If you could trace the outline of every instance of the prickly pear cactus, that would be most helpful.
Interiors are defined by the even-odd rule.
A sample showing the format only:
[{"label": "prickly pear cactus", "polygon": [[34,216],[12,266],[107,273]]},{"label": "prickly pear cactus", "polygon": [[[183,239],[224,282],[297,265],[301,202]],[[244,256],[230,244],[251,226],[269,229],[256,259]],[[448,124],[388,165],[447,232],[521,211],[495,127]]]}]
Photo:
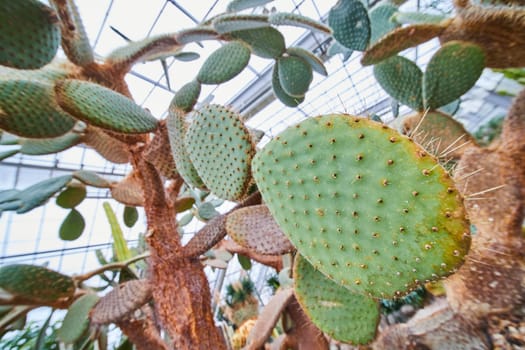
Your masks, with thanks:
[{"label": "prickly pear cactus", "polygon": [[461,264],[470,244],[469,223],[465,216],[462,199],[449,176],[436,160],[411,140],[382,124],[348,115],[336,114],[311,118],[286,130],[268,144],[256,155],[252,164],[254,177],[261,193],[274,218],[302,255],[317,269],[333,280],[356,292],[363,293],[376,297],[390,297],[403,294],[421,283],[450,274]]},{"label": "prickly pear cactus", "polygon": [[350,292],[349,290],[335,283],[318,271],[305,259],[298,254],[294,263],[294,289],[297,300],[305,312],[316,326],[332,338],[337,340],[354,344],[366,344],[375,338],[376,330],[379,319],[379,306],[377,301],[367,296]]},{"label": "prickly pear cactus", "polygon": [[247,65],[250,59],[251,52],[248,45],[240,41],[234,41],[224,45],[218,49],[208,57],[197,74],[197,80],[203,84],[219,84],[228,81],[240,73]]},{"label": "prickly pear cactus", "polygon": [[32,265],[20,264],[7,265],[0,268],[0,288],[29,304],[30,303],[46,305],[55,303],[61,299],[66,299],[73,296],[75,289],[74,280],[70,277],[44,267]]},{"label": "prickly pear cactus", "polygon": [[53,9],[37,0],[21,0],[17,1],[0,1],[0,46],[2,49],[0,52],[0,64],[21,69],[36,69],[41,67],[50,62],[56,54],[60,41],[60,30],[57,16]]},{"label": "prickly pear cactus", "polygon": [[185,139],[187,152],[199,175],[210,190],[222,199],[239,200],[246,194],[251,178],[251,171],[250,166],[255,150],[249,132],[240,119],[238,114],[220,105],[210,105],[198,111],[187,132]]}]

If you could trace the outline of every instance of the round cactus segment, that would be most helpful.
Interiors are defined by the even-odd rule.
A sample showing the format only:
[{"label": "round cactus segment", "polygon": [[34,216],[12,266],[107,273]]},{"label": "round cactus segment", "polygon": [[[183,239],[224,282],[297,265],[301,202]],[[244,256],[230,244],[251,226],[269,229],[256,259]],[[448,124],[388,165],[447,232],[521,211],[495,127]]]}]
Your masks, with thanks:
[{"label": "round cactus segment", "polygon": [[192,110],[198,99],[201,91],[201,84],[196,80],[194,80],[181,87],[177,92],[174,97],[172,102],[175,107],[179,108],[185,112],[188,112]]},{"label": "round cactus segment", "polygon": [[257,185],[274,218],[301,254],[329,278],[356,292],[368,294],[375,297],[390,297],[404,294],[421,283],[450,274],[462,263],[470,245],[469,223],[465,216],[463,201],[448,174],[433,157],[408,138],[382,124],[367,119],[341,114],[333,114],[309,119],[286,130],[264,147],[254,158],[252,168]]},{"label": "round cactus segment", "polygon": [[433,56],[429,62],[423,78],[423,96],[425,108],[436,109],[449,103],[455,100],[472,88],[482,73],[485,66],[485,55],[483,49],[477,45],[472,43],[457,41],[451,41],[443,45]]},{"label": "round cactus segment", "polygon": [[155,130],[158,122],[153,116],[129,98],[110,89],[94,83],[73,79],[66,79],[57,83],[55,88],[60,106],[75,117],[87,123],[112,131],[127,133],[145,133]]},{"label": "round cactus segment", "polygon": [[74,280],[70,277],[41,266],[21,264],[16,264],[12,265],[6,265],[0,268],[0,287],[22,302],[34,304],[48,305],[73,296],[75,289]]},{"label": "round cactus segment", "polygon": [[313,74],[311,65],[301,57],[295,56],[288,56],[278,59],[277,64],[279,83],[283,90],[289,95],[293,97],[303,97],[308,90],[309,86],[313,79]]},{"label": "round cactus segment", "polygon": [[49,63],[54,57],[60,44],[60,30],[57,16],[53,9],[37,0],[22,0],[16,1],[2,0],[0,3],[0,48],[0,64],[20,69],[37,69]]},{"label": "round cactus segment", "polygon": [[262,205],[251,206],[237,210],[227,216],[226,225],[226,230],[231,238],[240,245],[263,255],[281,255],[293,251],[294,247],[282,231],[271,215],[266,205]]},{"label": "round cactus segment", "polygon": [[446,27],[444,24],[417,24],[395,29],[379,39],[379,40],[365,51],[361,60],[361,64],[366,65],[370,65],[375,64],[404,50],[421,44],[434,38],[441,34]]},{"label": "round cactus segment", "polygon": [[251,178],[251,161],[255,152],[249,132],[240,119],[239,115],[225,107],[218,105],[209,105],[197,112],[192,123],[188,129],[185,140],[186,149],[195,168],[205,184],[214,194],[223,199],[238,200],[246,195]]},{"label": "round cactus segment", "polygon": [[275,96],[284,104],[289,107],[295,107],[304,101],[305,97],[304,96],[296,97],[290,95],[285,91],[283,89],[279,80],[278,67],[278,63],[277,61],[273,68],[272,77],[272,86]]},{"label": "round cactus segment", "polygon": [[392,16],[398,11],[398,7],[388,3],[386,3],[375,7],[369,12],[369,16],[371,25],[371,35],[370,42],[373,43],[389,32],[393,30],[399,26],[399,23],[392,20]]},{"label": "round cactus segment", "polygon": [[408,106],[416,111],[423,110],[422,89],[422,84],[423,74],[420,68],[412,61],[402,56],[395,56],[385,60],[374,66],[374,76],[383,89],[391,96],[399,102]]},{"label": "round cactus segment", "polygon": [[169,109],[169,113],[166,122],[170,146],[172,154],[177,170],[187,184],[193,187],[198,188],[205,189],[206,187],[203,182],[189,157],[184,141],[186,136],[187,128],[185,117],[186,114],[182,109],[176,108],[173,100]]},{"label": "round cactus segment", "polygon": [[251,53],[249,46],[239,41],[233,41],[219,48],[208,57],[197,74],[197,80],[203,84],[220,84],[231,79],[240,73],[247,65],[249,61]]},{"label": "round cactus segment", "polygon": [[374,339],[379,319],[379,306],[377,301],[367,296],[354,293],[332,281],[318,271],[305,259],[298,254],[294,263],[294,289],[297,300],[307,315],[316,326],[335,340],[355,344],[366,344]]},{"label": "round cactus segment", "polygon": [[339,0],[335,6],[329,12],[328,22],[333,31],[333,37],[342,45],[350,49],[359,51],[363,51],[368,47],[371,32],[369,19],[367,11],[362,2],[358,0]]},{"label": "round cactus segment", "polygon": [[64,134],[73,128],[75,121],[70,115],[64,112],[56,102],[56,96],[52,85],[47,83],[27,80],[0,80],[0,128],[4,130],[19,136],[31,138],[47,138],[56,137]]},{"label": "round cactus segment", "polygon": [[275,59],[281,56],[285,52],[286,48],[284,36],[276,29],[272,27],[260,27],[262,28],[249,29],[237,31],[229,33],[232,37],[243,41],[249,45],[255,55],[265,58],[271,58]]}]

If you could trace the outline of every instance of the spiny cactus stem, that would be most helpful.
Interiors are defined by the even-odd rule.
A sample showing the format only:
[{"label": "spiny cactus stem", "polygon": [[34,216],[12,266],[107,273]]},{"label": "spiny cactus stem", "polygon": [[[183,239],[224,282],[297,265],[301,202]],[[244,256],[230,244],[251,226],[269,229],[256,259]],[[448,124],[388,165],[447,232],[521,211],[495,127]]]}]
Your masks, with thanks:
[{"label": "spiny cactus stem", "polygon": [[[167,350],[169,349],[167,345],[162,339],[154,322],[152,313],[148,306],[140,310],[145,311],[146,316],[142,318],[135,318],[122,320],[117,323],[117,325],[122,331],[132,342],[137,350],[145,350],[152,349]],[[138,328],[143,331],[137,332]]]},{"label": "spiny cactus stem", "polygon": [[73,278],[77,284],[79,284],[97,275],[106,271],[112,270],[123,269],[136,262],[148,258],[150,255],[149,251],[144,253],[136,256],[126,261],[107,264],[81,275],[73,276]]}]

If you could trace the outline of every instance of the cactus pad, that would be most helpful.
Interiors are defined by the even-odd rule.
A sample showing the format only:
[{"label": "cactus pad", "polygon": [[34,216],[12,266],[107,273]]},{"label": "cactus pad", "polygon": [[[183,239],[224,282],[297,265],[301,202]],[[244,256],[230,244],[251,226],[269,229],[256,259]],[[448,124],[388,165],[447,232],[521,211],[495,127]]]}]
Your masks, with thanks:
[{"label": "cactus pad", "polygon": [[17,213],[20,214],[25,213],[43,204],[51,197],[69,183],[72,179],[72,175],[64,175],[62,176],[56,177],[44,180],[26,188],[17,195],[17,198],[22,202],[21,206],[17,209]]},{"label": "cactus pad", "polygon": [[419,67],[412,61],[402,56],[395,56],[387,59],[374,66],[374,76],[383,89],[392,97],[401,103],[406,105],[418,111],[423,109],[422,90],[422,84],[423,74]]},{"label": "cactus pad", "polygon": [[49,138],[62,135],[71,130],[76,121],[68,114],[63,111],[55,101],[56,96],[51,84],[41,82],[25,80],[0,80],[0,128],[11,133],[24,137],[33,138]]},{"label": "cactus pad", "polygon": [[189,157],[184,140],[186,136],[187,128],[185,117],[186,113],[180,109],[175,107],[173,99],[169,108],[169,112],[166,123],[168,130],[168,135],[173,158],[176,164],[177,170],[187,184],[193,187],[204,189],[205,187],[203,182]]},{"label": "cactus pad", "polygon": [[73,177],[78,180],[87,185],[99,188],[109,188],[111,183],[107,180],[101,177],[97,174],[95,172],[84,170],[78,170],[73,173]]},{"label": "cactus pad", "polygon": [[217,40],[218,34],[213,28],[206,26],[198,26],[196,27],[182,30],[177,32],[176,36],[177,40],[180,44],[185,45],[193,42],[197,42],[207,40]]},{"label": "cactus pad", "polygon": [[287,56],[278,59],[277,64],[279,83],[283,90],[289,95],[293,97],[303,97],[307,91],[311,82],[312,82],[313,78],[312,68],[310,64],[301,57],[293,56]]},{"label": "cactus pad", "polygon": [[71,209],[69,213],[64,220],[61,225],[59,229],[59,235],[60,239],[67,241],[72,241],[78,239],[82,234],[84,230],[85,226],[85,221],[83,217],[80,212],[75,209]]},{"label": "cactus pad", "polygon": [[178,174],[171,150],[169,140],[167,128],[164,122],[161,122],[155,133],[153,140],[149,142],[143,154],[145,160],[154,166],[160,173],[162,175],[169,179],[177,179]]},{"label": "cactus pad", "polygon": [[201,83],[196,80],[193,80],[180,88],[175,95],[173,99],[172,104],[176,107],[186,112],[191,111],[197,102],[201,91]]},{"label": "cactus pad", "polygon": [[90,293],[82,296],[75,301],[69,308],[60,327],[57,332],[57,339],[67,344],[72,344],[81,338],[87,330],[89,326],[89,320],[88,316],[90,311],[97,302],[98,302],[99,298],[96,294]]},{"label": "cactus pad", "polygon": [[419,24],[395,29],[384,36],[378,41],[364,52],[361,62],[362,65],[370,65],[375,64],[400,52],[411,47],[413,47],[428,41],[443,32],[445,26],[441,24]]},{"label": "cactus pad", "polygon": [[278,67],[278,63],[276,63],[273,68],[272,75],[272,86],[275,96],[284,104],[289,107],[295,107],[304,101],[305,97],[304,96],[296,97],[290,95],[285,91],[283,89],[279,80]]},{"label": "cactus pad", "polygon": [[267,255],[281,255],[293,251],[294,247],[284,234],[271,215],[266,205],[257,205],[239,209],[233,212],[227,216],[226,227],[229,236],[238,244],[260,254]]},{"label": "cactus pad", "polygon": [[309,63],[313,70],[322,75],[327,76],[328,74],[324,65],[324,64],[316,55],[309,51],[299,47],[291,47],[285,51],[290,55],[300,57],[304,59],[305,61]]},{"label": "cactus pad", "polygon": [[130,156],[127,144],[111,136],[105,131],[102,129],[89,125],[86,130],[86,131],[82,137],[82,142],[91,147],[105,159],[111,162],[120,164],[129,162],[129,156]]},{"label": "cactus pad", "polygon": [[369,17],[366,9],[362,2],[358,0],[339,0],[333,8],[329,11],[328,22],[333,31],[333,37],[342,45],[350,49],[360,51],[364,51],[368,45],[371,33]]},{"label": "cactus pad", "polygon": [[284,36],[279,31],[272,27],[262,27],[260,28],[250,29],[232,32],[229,35],[235,38],[243,41],[249,45],[255,55],[265,58],[278,58],[284,53],[286,49]]},{"label": "cactus pad", "polygon": [[227,7],[227,11],[230,12],[236,12],[264,5],[274,0],[233,0],[228,3]]},{"label": "cactus pad", "polygon": [[148,112],[136,104],[129,98],[110,89],[94,83],[73,79],[67,79],[57,83],[55,90],[57,95],[60,106],[77,118],[87,123],[106,129],[118,132],[129,133],[144,133],[152,131],[157,127],[157,120]]},{"label": "cactus pad", "polygon": [[379,309],[378,302],[367,296],[350,292],[349,290],[335,283],[318,271],[305,259],[298,254],[294,263],[294,282],[295,294],[300,305],[315,325],[332,338],[340,341],[355,344],[365,344],[374,339],[379,318]]},{"label": "cactus pad", "polygon": [[378,297],[401,295],[423,282],[450,274],[461,264],[470,244],[469,223],[465,216],[462,199],[449,176],[436,160],[411,140],[382,124],[363,118],[334,114],[309,119],[287,130],[270,142],[255,156],[252,166],[255,180],[272,215],[300,253],[328,277],[354,291]]},{"label": "cactus pad", "polygon": [[247,45],[239,41],[234,41],[224,45],[211,54],[202,65],[197,75],[197,80],[203,84],[219,84],[228,81],[240,73],[247,65],[249,61],[251,52]]},{"label": "cactus pad", "polygon": [[76,132],[71,131],[55,138],[31,139],[26,138],[24,139],[20,139],[19,143],[21,146],[20,153],[28,155],[41,155],[52,154],[57,153],[72,147],[76,145],[81,142],[81,135]]},{"label": "cactus pad", "polygon": [[271,25],[268,22],[268,16],[264,15],[250,14],[237,14],[225,14],[217,17],[213,19],[212,24],[213,28],[220,34],[224,34],[236,31],[248,29],[252,29],[269,26]]},{"label": "cactus pad", "polygon": [[131,206],[144,206],[144,195],[141,183],[139,178],[137,172],[133,170],[133,171],[128,174],[122,181],[113,183],[110,186],[111,194],[113,198],[123,204]]},{"label": "cactus pad", "polygon": [[318,21],[314,20],[313,19],[296,13],[284,12],[274,12],[269,15],[268,19],[269,23],[278,26],[282,25],[286,25],[304,28],[308,30],[317,31],[331,36],[332,32],[331,28]]},{"label": "cactus pad", "polygon": [[68,209],[74,208],[82,202],[86,198],[87,192],[85,185],[82,183],[72,182],[57,196],[56,200],[56,204],[63,208]]},{"label": "cactus pad", "polygon": [[11,1],[5,0],[0,2],[0,46],[2,49],[0,52],[0,64],[3,65],[21,69],[37,69],[49,63],[54,57],[60,44],[60,30],[56,13],[48,6],[36,0],[27,0]]},{"label": "cactus pad", "polygon": [[249,132],[240,119],[238,114],[220,105],[211,105],[205,107],[196,113],[195,117],[187,132],[185,140],[188,153],[191,160],[207,187],[220,198],[232,200],[239,200],[246,194],[251,178],[251,172],[250,167],[252,158],[255,152],[255,148],[251,140]]},{"label": "cactus pad", "polygon": [[475,139],[468,133],[463,125],[449,115],[436,111],[430,111],[427,113],[419,113],[408,116],[403,119],[403,132],[410,135],[414,140],[423,146],[430,152],[438,157],[451,158],[460,158],[466,148],[461,146],[467,144],[472,145],[476,145]]},{"label": "cactus pad", "polygon": [[371,25],[371,34],[370,43],[373,43],[389,32],[393,30],[399,26],[399,24],[393,21],[392,17],[397,11],[397,7],[390,4],[386,3],[375,7],[369,12],[369,16]]},{"label": "cactus pad", "polygon": [[17,298],[31,304],[36,304],[49,305],[62,299],[66,299],[72,297],[75,290],[75,286],[72,278],[57,272],[41,266],[21,264],[15,264],[13,265],[6,265],[0,268],[0,287]]},{"label": "cactus pad", "polygon": [[90,314],[90,319],[93,324],[105,324],[114,323],[119,321],[146,303],[151,297],[151,289],[147,280],[131,280],[119,285],[110,292],[100,299],[93,309]]},{"label": "cactus pad", "polygon": [[452,41],[443,45],[433,56],[429,62],[423,78],[423,96],[425,108],[436,109],[449,103],[457,99],[471,88],[479,78],[485,66],[485,55],[482,48],[475,44],[457,41]]}]

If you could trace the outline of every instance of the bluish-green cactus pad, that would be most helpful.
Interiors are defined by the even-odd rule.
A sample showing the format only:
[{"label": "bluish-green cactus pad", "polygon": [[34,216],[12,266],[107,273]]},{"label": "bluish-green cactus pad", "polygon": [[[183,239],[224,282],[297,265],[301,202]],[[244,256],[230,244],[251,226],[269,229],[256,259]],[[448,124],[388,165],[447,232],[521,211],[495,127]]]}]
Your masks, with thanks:
[{"label": "bluish-green cactus pad", "polygon": [[379,318],[379,306],[377,301],[365,295],[354,293],[332,281],[318,271],[305,259],[298,254],[294,263],[294,289],[298,302],[308,316],[316,326],[335,340],[355,344],[365,344],[374,339]]},{"label": "bluish-green cactus pad", "polygon": [[463,201],[450,177],[434,158],[409,139],[384,125],[370,120],[343,114],[335,114],[311,118],[286,130],[268,144],[255,156],[252,166],[257,185],[274,218],[302,255],[329,278],[354,291],[377,297],[389,297],[403,294],[423,282],[448,275],[462,263],[470,244],[469,223],[465,216]]},{"label": "bluish-green cactus pad", "polygon": [[212,53],[206,60],[201,67],[197,75],[197,80],[203,84],[220,84],[233,78],[241,72],[247,65],[250,59],[251,52],[248,45],[240,41],[233,41],[221,47]]},{"label": "bluish-green cactus pad", "polygon": [[366,8],[360,0],[339,0],[334,7],[329,11],[328,22],[333,31],[333,37],[342,45],[350,49],[360,51],[364,51],[369,43],[371,33],[370,22]]}]

